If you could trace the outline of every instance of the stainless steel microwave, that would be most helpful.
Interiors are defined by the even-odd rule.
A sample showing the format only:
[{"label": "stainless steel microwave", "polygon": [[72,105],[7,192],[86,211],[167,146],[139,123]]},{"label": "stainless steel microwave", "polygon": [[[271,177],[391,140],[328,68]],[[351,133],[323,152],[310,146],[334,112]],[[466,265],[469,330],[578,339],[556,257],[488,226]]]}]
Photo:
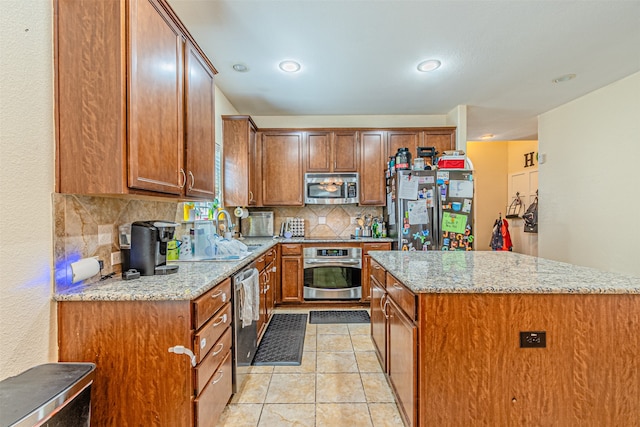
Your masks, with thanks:
[{"label": "stainless steel microwave", "polygon": [[307,173],[305,176],[305,204],[354,204],[359,202],[359,180],[358,173]]}]

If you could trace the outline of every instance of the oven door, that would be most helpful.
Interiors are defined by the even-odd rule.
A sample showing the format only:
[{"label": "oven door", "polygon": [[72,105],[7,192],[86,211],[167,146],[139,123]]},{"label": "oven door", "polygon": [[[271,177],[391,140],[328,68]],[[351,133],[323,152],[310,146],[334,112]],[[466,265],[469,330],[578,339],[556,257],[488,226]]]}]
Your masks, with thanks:
[{"label": "oven door", "polygon": [[362,292],[361,279],[361,263],[354,261],[344,263],[321,260],[305,260],[304,275],[304,300],[357,300],[361,299]]}]

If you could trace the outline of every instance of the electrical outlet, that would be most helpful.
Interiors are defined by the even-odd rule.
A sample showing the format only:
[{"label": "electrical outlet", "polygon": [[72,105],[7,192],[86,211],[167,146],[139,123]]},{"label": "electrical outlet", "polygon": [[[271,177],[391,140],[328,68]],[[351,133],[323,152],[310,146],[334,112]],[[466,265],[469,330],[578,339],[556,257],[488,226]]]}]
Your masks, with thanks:
[{"label": "electrical outlet", "polygon": [[350,217],[350,224],[353,225],[357,225],[358,223],[357,221],[358,217]]},{"label": "electrical outlet", "polygon": [[114,265],[121,264],[121,252],[119,251],[115,252],[112,252],[111,255],[111,263],[112,267]]},{"label": "electrical outlet", "polygon": [[520,331],[520,348],[546,348],[546,331]]},{"label": "electrical outlet", "polygon": [[326,217],[324,216],[319,216],[318,219],[318,224],[326,224]]}]

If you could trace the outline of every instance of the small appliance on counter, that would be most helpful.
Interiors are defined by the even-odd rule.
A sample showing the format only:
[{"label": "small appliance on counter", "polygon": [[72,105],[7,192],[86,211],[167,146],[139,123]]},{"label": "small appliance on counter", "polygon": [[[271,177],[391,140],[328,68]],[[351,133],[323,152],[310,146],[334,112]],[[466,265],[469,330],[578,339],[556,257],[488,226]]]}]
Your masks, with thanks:
[{"label": "small appliance on counter", "polygon": [[142,276],[158,275],[175,273],[179,270],[177,265],[166,265],[167,243],[174,238],[175,231],[178,224],[173,222],[154,220],[150,221],[138,221],[132,223],[131,228],[130,268],[138,270]]}]

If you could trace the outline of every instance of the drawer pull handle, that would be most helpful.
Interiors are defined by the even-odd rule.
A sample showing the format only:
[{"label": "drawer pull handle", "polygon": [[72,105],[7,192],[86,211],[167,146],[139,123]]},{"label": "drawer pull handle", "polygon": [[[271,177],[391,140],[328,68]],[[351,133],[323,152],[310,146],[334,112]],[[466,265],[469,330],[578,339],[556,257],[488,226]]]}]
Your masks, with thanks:
[{"label": "drawer pull handle", "polygon": [[212,385],[214,385],[220,381],[223,377],[224,376],[224,372],[222,371],[219,372],[219,377],[211,382]]},{"label": "drawer pull handle", "polygon": [[221,319],[217,322],[212,325],[215,327],[223,323],[226,323],[227,321],[227,315],[226,313],[218,319]]},{"label": "drawer pull handle", "polygon": [[184,347],[184,346],[179,345],[177,346],[171,347],[167,350],[171,353],[180,354],[185,354],[189,357],[190,357],[192,367],[195,367],[197,363],[196,362],[196,357],[193,352],[189,349]]},{"label": "drawer pull handle", "polygon": [[224,343],[219,343],[217,347],[221,347],[220,348],[219,350],[214,350],[214,353],[213,351],[212,356],[214,356],[218,354],[223,351],[224,347]]},{"label": "drawer pull handle", "polygon": [[200,348],[203,349],[206,347],[206,338],[202,338],[200,342]]},{"label": "drawer pull handle", "polygon": [[400,285],[396,283],[394,283],[393,286],[395,289],[403,290],[403,287]]},{"label": "drawer pull handle", "polygon": [[222,296],[222,302],[226,302],[227,299],[226,294],[226,293],[222,291],[219,291],[217,292],[211,296],[212,299],[219,298],[217,297]]},{"label": "drawer pull handle", "polygon": [[376,264],[373,265],[374,269],[379,270],[382,268],[378,265]]}]

